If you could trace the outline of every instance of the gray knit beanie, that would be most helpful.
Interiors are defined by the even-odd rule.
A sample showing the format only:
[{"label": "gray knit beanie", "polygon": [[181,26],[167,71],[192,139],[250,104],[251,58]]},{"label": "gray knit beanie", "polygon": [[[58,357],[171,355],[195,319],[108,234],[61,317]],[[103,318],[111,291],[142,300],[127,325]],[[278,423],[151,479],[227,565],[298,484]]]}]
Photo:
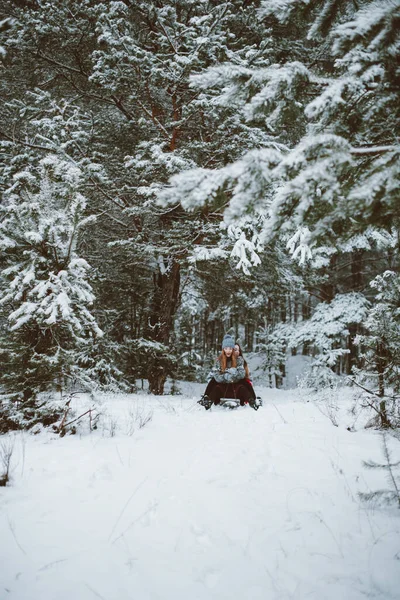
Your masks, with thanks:
[{"label": "gray knit beanie", "polygon": [[222,344],[222,349],[227,348],[234,348],[235,344],[235,341],[231,334],[226,334],[223,339]]}]

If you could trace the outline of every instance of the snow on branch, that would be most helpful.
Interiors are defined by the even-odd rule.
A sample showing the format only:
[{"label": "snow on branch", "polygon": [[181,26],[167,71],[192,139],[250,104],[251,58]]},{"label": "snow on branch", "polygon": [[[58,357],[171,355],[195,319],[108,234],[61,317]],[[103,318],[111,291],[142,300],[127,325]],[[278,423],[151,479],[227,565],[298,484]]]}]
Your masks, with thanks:
[{"label": "snow on branch", "polygon": [[288,339],[288,346],[294,348],[306,343],[314,344],[319,350],[319,354],[316,358],[317,362],[332,367],[340,356],[348,353],[347,345],[341,346],[340,344],[349,334],[349,325],[363,323],[367,315],[369,303],[362,293],[349,293],[347,294],[339,294],[329,303],[320,303],[316,308],[314,313],[310,319],[296,324],[295,328],[291,326]]},{"label": "snow on branch", "polygon": [[302,63],[296,61],[283,64],[285,65],[275,64],[265,68],[256,70],[248,83],[249,89],[260,88],[259,92],[253,95],[243,110],[245,118],[249,121],[256,119],[259,114],[264,121],[266,109],[271,112],[266,119],[266,124],[272,127],[278,122],[282,112],[288,103],[296,102],[296,92],[298,84],[308,83],[311,78],[311,74],[307,67]]},{"label": "snow on branch", "polygon": [[286,247],[294,260],[298,259],[299,264],[301,265],[305,264],[307,260],[312,260],[312,254],[310,246],[310,230],[306,227],[300,227],[296,232],[287,242]]},{"label": "snow on branch", "polygon": [[261,17],[269,17],[273,16],[278,19],[278,21],[282,23],[286,23],[289,19],[294,9],[296,9],[299,5],[306,6],[310,4],[311,0],[263,0],[260,6],[259,13]]},{"label": "snow on branch", "polygon": [[250,268],[261,264],[261,261],[256,251],[256,248],[254,242],[247,239],[244,232],[242,232],[239,238],[234,245],[233,250],[232,248],[231,256],[240,259],[236,266],[237,269],[241,269],[246,275],[250,275]]},{"label": "snow on branch", "polygon": [[387,152],[391,152],[395,151],[399,153],[400,151],[400,146],[390,145],[384,145],[380,146],[360,147],[356,148],[352,147],[350,151],[352,155],[363,155],[378,154],[382,154]]},{"label": "snow on branch", "polygon": [[215,203],[219,191],[226,191],[226,204],[225,219],[229,222],[253,209],[264,201],[266,190],[272,182],[272,171],[280,161],[281,152],[274,148],[264,148],[249,152],[241,159],[218,170],[200,168],[187,170],[170,178],[169,187],[164,188],[158,195],[158,203],[162,206],[166,206],[180,202],[184,209],[191,211],[201,208],[206,205]]},{"label": "snow on branch", "polygon": [[[316,205],[323,207],[324,212],[328,215],[336,205],[342,194],[340,178],[352,166],[353,162],[350,151],[352,146],[342,137],[329,134],[307,137],[282,159],[275,172],[276,186],[274,196],[269,209],[270,218],[264,222],[263,239],[268,242],[279,230],[288,230],[312,223]],[[317,233],[330,226],[329,221],[319,220]]]},{"label": "snow on branch", "polygon": [[198,261],[210,261],[220,259],[226,259],[229,255],[228,251],[224,249],[217,247],[195,246],[190,255],[188,259],[188,263],[194,264]]},{"label": "snow on branch", "polygon": [[358,10],[354,16],[353,20],[349,20],[337,26],[333,32],[334,42],[332,47],[334,54],[340,55],[345,51],[352,47],[357,43],[361,43],[366,46],[372,52],[377,50],[384,43],[385,39],[389,41],[398,23],[400,4],[400,0],[376,0],[373,2],[369,2]]}]

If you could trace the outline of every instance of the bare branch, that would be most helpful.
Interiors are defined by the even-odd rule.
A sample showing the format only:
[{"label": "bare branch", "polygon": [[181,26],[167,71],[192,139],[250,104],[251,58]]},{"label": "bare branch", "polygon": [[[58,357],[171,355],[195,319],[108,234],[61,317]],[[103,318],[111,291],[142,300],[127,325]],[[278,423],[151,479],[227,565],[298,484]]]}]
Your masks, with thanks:
[{"label": "bare branch", "polygon": [[[356,385],[362,389],[369,394],[375,397],[380,400],[383,398],[376,393],[366,388],[360,384],[354,379],[350,377],[348,377],[349,380]],[[387,398],[396,400],[400,397],[396,396],[393,396],[385,395],[385,398]]]},{"label": "bare branch", "polygon": [[89,75],[82,70],[78,69],[77,69],[68,65],[66,65],[55,60],[42,54],[39,51],[35,53],[31,53],[35,58],[39,58],[51,64],[53,64],[66,70],[86,77]]}]

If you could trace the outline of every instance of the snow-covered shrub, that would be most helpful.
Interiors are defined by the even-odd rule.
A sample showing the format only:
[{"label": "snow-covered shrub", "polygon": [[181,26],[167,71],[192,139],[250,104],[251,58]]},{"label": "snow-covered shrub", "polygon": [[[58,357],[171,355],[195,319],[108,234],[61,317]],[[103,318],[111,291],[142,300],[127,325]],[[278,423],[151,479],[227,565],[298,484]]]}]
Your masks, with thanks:
[{"label": "snow-covered shrub", "polygon": [[203,361],[203,357],[195,349],[182,352],[177,358],[176,364],[175,377],[180,380],[193,381],[202,381],[204,376]]},{"label": "snow-covered shrub", "polygon": [[[316,348],[315,365],[332,368],[338,365],[341,358],[350,352],[347,346],[347,339],[350,334],[349,325],[361,325],[365,320],[369,303],[363,294],[354,292],[347,294],[337,294],[330,304],[322,302],[318,304],[311,318],[287,327],[287,347],[296,348],[305,344]],[[322,369],[320,374],[327,373],[327,369]]]},{"label": "snow-covered shrub", "polygon": [[[327,367],[315,365],[310,367],[298,381],[298,388],[300,396],[304,402],[312,402],[321,414],[331,421],[334,426],[338,427],[341,419],[351,417],[352,422],[346,427],[350,431],[354,431],[354,424],[359,416],[356,409],[356,404],[358,404],[359,394],[354,392],[350,387],[348,378],[336,375],[332,370]],[[351,402],[353,408],[343,411],[343,408],[350,405]],[[344,398],[348,399],[349,403],[343,402]],[[354,400],[357,394],[357,402]]]},{"label": "snow-covered shrub", "polygon": [[332,371],[327,369],[325,374],[327,378],[323,379],[323,373],[319,372],[319,377],[312,381],[310,377],[311,371],[303,378],[299,380],[298,385],[301,395],[304,400],[313,402],[319,411],[330,420],[334,426],[338,426],[338,415],[339,409],[338,402],[343,382],[340,381],[338,376],[335,376]]},{"label": "snow-covered shrub", "polygon": [[129,374],[128,380],[133,381],[140,379],[146,379],[151,376],[153,387],[149,391],[158,395],[163,391],[165,382],[168,376],[173,374],[176,367],[176,357],[172,354],[170,349],[166,345],[144,338],[140,338],[126,342],[127,352],[127,370]]},{"label": "snow-covered shrub", "polygon": [[297,382],[297,387],[301,390],[315,392],[317,392],[322,389],[335,389],[338,385],[341,379],[332,369],[322,364],[313,363],[306,370],[302,376]]},{"label": "snow-covered shrub", "polygon": [[182,393],[181,388],[180,388],[177,380],[172,378],[169,390],[169,394],[172,395],[181,395]]},{"label": "snow-covered shrub", "polygon": [[98,428],[98,423],[102,414],[98,400],[94,397],[92,393],[83,396],[78,392],[70,392],[68,395],[63,397],[61,401],[63,406],[61,418],[52,426],[52,430],[57,433],[62,437],[68,434],[73,435],[77,433],[84,434],[91,432]]},{"label": "snow-covered shrub", "polygon": [[106,435],[110,437],[115,437],[117,430],[118,425],[118,421],[116,417],[114,416],[108,415],[103,421],[103,435]]},{"label": "snow-covered shrub", "polygon": [[142,403],[136,402],[135,404],[131,404],[129,408],[128,414],[127,425],[127,431],[128,435],[133,435],[136,430],[144,428],[153,418],[153,409],[145,404],[147,403]]},{"label": "snow-covered shrub", "polygon": [[10,436],[11,435],[5,436],[1,435],[0,438],[0,487],[6,486],[9,481],[10,477],[11,463],[13,452],[14,452],[15,438]]},{"label": "snow-covered shrub", "polygon": [[0,398],[0,434],[23,429],[31,430],[37,425],[48,427],[59,422],[63,414],[63,407],[59,402],[42,397],[38,398],[31,398],[25,401],[21,401],[17,393],[14,397],[7,395]]},{"label": "snow-covered shrub", "polygon": [[129,383],[124,377],[122,372],[117,365],[121,365],[124,357],[124,349],[122,345],[111,341],[104,338],[94,339],[92,344],[83,346],[81,350],[76,352],[76,361],[72,369],[74,375],[77,382],[81,383],[83,387],[89,389],[96,388],[106,392],[130,391],[134,391],[135,387],[133,383]]}]

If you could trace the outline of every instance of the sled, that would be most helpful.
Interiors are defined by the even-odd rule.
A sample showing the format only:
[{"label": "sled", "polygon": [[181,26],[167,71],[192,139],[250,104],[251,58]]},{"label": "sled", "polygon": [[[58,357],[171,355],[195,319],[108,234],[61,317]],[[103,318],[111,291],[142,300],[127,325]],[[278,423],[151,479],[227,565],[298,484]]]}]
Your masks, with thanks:
[{"label": "sled", "polygon": [[[241,405],[239,400],[234,398],[221,398],[220,402],[217,406],[228,409],[232,410],[240,407]],[[204,396],[197,402],[207,410],[209,410],[213,405],[212,401],[206,396]],[[258,410],[261,405],[262,407],[262,400],[258,395],[252,404],[247,402],[244,404],[249,404],[254,410]]]},{"label": "sled", "polygon": [[230,398],[221,398],[219,406],[232,410],[237,408],[240,406],[240,402],[238,400]]}]

